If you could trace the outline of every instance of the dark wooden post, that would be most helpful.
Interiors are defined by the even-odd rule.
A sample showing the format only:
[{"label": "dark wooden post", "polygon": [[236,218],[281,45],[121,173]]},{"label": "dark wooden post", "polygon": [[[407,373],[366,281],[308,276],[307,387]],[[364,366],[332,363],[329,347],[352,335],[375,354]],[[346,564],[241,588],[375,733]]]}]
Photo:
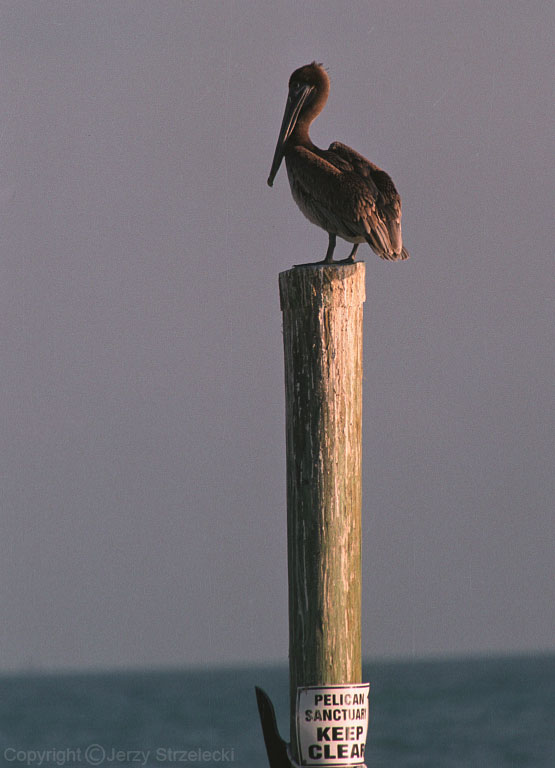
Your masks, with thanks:
[{"label": "dark wooden post", "polygon": [[292,755],[298,760],[295,732],[296,691],[298,686],[361,683],[361,490],[362,372],[363,303],[365,299],[365,264],[358,262],[354,264],[326,266],[303,266],[280,274],[280,292],[283,321],[285,365],[288,544],[290,704]]},{"label": "dark wooden post", "polygon": [[[299,757],[296,736],[296,694],[299,686],[361,683],[361,439],[362,407],[362,320],[365,295],[365,266],[362,261],[351,264],[305,265],[281,273],[279,279],[284,341],[286,408],[287,499],[289,610],[290,722],[291,756],[298,763]],[[262,690],[257,689],[258,702],[271,768],[289,765],[285,752],[285,744],[276,733],[272,704]]]}]

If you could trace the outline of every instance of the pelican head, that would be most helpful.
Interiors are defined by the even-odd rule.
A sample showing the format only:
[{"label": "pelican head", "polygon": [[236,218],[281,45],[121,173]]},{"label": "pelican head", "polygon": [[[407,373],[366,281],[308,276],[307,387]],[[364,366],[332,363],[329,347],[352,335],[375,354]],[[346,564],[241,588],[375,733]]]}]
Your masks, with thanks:
[{"label": "pelican head", "polygon": [[329,77],[322,64],[313,62],[294,71],[290,77],[288,97],[267,185],[272,186],[284,156],[286,148],[286,143],[296,129],[301,132],[300,140],[308,140],[308,127],[322,110],[326,103],[329,92]]}]

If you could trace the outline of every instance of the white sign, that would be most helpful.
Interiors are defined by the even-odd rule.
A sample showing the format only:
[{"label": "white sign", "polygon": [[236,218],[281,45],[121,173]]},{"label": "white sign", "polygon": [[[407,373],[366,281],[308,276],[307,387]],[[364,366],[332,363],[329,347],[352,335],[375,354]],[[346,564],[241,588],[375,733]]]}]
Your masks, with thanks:
[{"label": "white sign", "polygon": [[297,725],[297,741],[301,766],[333,766],[340,768],[363,765],[368,722],[369,684],[299,687],[297,691],[296,721]]}]

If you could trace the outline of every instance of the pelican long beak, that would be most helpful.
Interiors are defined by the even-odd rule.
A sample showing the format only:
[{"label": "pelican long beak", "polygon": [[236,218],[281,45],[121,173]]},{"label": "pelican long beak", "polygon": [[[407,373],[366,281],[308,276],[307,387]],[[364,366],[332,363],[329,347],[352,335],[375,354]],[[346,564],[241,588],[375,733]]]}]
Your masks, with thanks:
[{"label": "pelican long beak", "polygon": [[273,159],[270,173],[267,183],[271,187],[283,159],[287,140],[293,131],[298,120],[299,115],[306,100],[310,93],[314,90],[314,86],[308,85],[290,89],[279,135]]}]

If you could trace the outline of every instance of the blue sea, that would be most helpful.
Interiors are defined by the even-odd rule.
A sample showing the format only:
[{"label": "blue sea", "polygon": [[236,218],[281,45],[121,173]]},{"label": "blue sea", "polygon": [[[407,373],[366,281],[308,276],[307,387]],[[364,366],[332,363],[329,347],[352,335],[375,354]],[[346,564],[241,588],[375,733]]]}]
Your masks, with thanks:
[{"label": "blue sea", "polygon": [[[267,763],[254,692],[255,684],[267,691],[275,705],[282,736],[288,738],[288,674],[285,666],[223,669],[5,676],[0,679],[0,761],[11,768],[44,767],[177,768],[190,765],[265,768]],[[555,655],[432,661],[375,662],[365,664],[363,680],[371,683],[369,728],[366,757],[367,768],[555,768]]]}]

